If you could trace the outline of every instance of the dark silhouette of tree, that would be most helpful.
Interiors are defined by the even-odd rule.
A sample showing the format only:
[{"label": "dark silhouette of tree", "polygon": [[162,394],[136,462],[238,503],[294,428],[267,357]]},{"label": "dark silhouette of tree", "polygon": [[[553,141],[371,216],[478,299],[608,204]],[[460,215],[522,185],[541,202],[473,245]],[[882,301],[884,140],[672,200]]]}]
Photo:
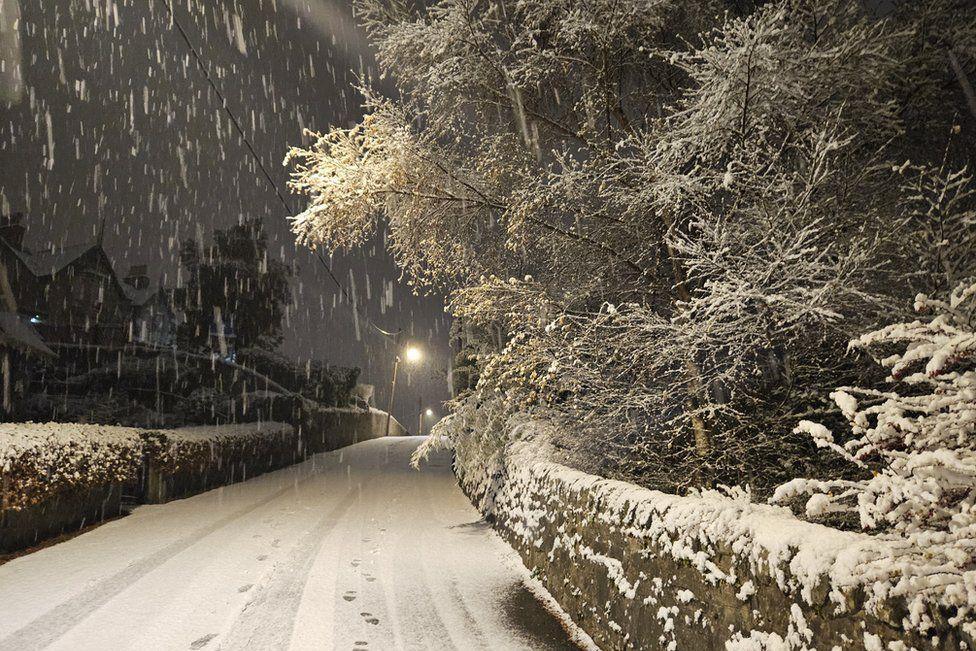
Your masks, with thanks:
[{"label": "dark silhouette of tree", "polygon": [[282,341],[282,321],[291,302],[290,279],[292,272],[284,263],[268,255],[266,234],[261,219],[248,219],[230,228],[215,231],[212,243],[206,247],[194,240],[184,240],[181,249],[181,263],[190,274],[181,301],[187,319],[179,326],[178,337],[181,347],[194,348],[211,348],[231,355],[233,350],[251,347],[275,349]]}]

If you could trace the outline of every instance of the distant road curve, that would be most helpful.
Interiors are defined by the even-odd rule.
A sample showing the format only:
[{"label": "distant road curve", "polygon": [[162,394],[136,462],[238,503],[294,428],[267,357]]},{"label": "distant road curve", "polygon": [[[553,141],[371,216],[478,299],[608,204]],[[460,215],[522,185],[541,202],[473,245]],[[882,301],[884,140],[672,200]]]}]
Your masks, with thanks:
[{"label": "distant road curve", "polygon": [[447,455],[436,455],[420,473],[408,467],[409,456],[420,438],[387,438],[316,456],[305,463],[167,505],[139,507],[133,514],[68,541],[0,566],[0,650],[23,651],[31,649],[333,649],[366,651],[396,649],[577,649],[564,629],[523,584],[524,571],[513,552],[493,532],[457,488]]}]

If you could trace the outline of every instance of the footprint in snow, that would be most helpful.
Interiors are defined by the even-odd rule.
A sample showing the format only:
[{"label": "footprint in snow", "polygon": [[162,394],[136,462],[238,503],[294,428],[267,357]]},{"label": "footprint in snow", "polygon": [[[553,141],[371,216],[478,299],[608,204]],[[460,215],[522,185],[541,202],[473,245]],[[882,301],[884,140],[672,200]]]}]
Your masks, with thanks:
[{"label": "footprint in snow", "polygon": [[257,560],[262,561],[266,560],[269,557],[265,554],[264,554],[257,557]]},{"label": "footprint in snow", "polygon": [[364,619],[366,623],[376,625],[379,623],[379,619],[372,615],[372,613],[364,612],[360,614]]},{"label": "footprint in snow", "polygon": [[368,648],[368,642],[364,641],[356,641],[352,651],[368,651],[367,646]]},{"label": "footprint in snow", "polygon": [[190,648],[194,650],[201,649],[207,645],[210,641],[216,637],[216,634],[211,633],[200,638],[191,643]]},{"label": "footprint in snow", "polygon": [[246,584],[237,589],[239,593],[242,593],[246,592],[249,590],[253,587],[253,584]]},{"label": "footprint in snow", "polygon": [[348,591],[343,595],[343,599],[347,601],[348,602],[354,601],[356,598],[356,592],[354,591]]},{"label": "footprint in snow", "polygon": [[360,559],[354,559],[351,563],[352,567],[357,567],[359,566],[361,562]]}]

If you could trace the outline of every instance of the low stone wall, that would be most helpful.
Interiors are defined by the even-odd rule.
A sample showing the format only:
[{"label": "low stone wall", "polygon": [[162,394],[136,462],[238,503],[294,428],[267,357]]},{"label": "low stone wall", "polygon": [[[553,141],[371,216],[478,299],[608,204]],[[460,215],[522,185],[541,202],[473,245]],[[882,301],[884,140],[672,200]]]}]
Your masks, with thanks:
[{"label": "low stone wall", "polygon": [[[955,613],[918,597],[911,604],[898,594],[907,588],[899,574],[897,545],[872,536],[840,531],[796,519],[787,510],[713,492],[683,498],[600,478],[543,461],[538,449],[523,442],[490,454],[457,448],[456,468],[461,486],[570,616],[604,649],[871,649],[973,648],[974,616]],[[924,632],[909,623],[909,607],[925,623]]]}]

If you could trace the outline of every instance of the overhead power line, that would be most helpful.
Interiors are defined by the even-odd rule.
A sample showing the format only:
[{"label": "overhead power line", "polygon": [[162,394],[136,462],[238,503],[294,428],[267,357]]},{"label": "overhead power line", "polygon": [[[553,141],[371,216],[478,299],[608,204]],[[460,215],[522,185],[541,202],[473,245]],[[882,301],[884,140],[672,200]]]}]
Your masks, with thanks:
[{"label": "overhead power line", "polygon": [[[288,215],[294,214],[285,196],[257,153],[252,143],[210,72],[200,53],[193,44],[186,31],[175,14],[170,0],[162,0],[169,14],[171,20],[211,88],[221,102],[221,106],[239,135],[263,176],[272,189]],[[389,337],[397,337],[400,331],[390,332],[376,325],[360,308],[357,301],[336,276],[320,251],[314,250],[315,255],[344,298],[348,301],[355,314],[380,334]]]}]

